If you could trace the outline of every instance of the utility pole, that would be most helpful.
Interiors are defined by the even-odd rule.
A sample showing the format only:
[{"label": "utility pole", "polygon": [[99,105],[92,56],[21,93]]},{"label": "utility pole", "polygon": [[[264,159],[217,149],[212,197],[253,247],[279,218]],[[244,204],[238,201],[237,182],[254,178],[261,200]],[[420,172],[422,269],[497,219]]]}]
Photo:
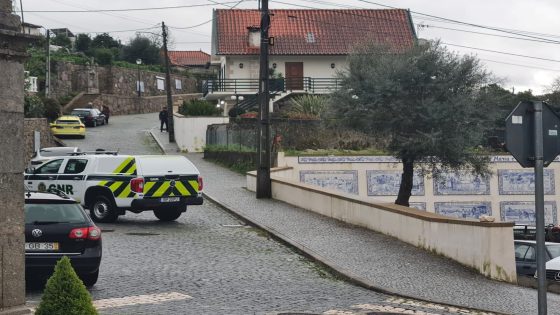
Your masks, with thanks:
[{"label": "utility pole", "polygon": [[270,100],[269,81],[269,39],[268,32],[270,25],[270,17],[268,7],[268,0],[262,0],[261,5],[261,25],[260,54],[260,72],[259,99],[260,103],[259,110],[259,143],[258,148],[259,160],[258,158],[259,166],[257,170],[257,181],[256,198],[272,198],[270,172],[271,157],[270,148],[270,121],[269,104]]},{"label": "utility pole", "polygon": [[50,67],[50,30],[46,28],[46,57],[47,55],[46,62],[46,66],[45,87],[45,95],[48,99],[50,96],[50,74],[51,76]]},{"label": "utility pole", "polygon": [[171,91],[170,72],[168,53],[167,44],[167,36],[168,36],[166,27],[163,21],[162,23],[162,29],[163,43],[164,55],[166,71],[166,84],[167,100],[168,122],[167,127],[169,138],[170,144],[175,142],[174,130],[173,117],[173,108]]}]

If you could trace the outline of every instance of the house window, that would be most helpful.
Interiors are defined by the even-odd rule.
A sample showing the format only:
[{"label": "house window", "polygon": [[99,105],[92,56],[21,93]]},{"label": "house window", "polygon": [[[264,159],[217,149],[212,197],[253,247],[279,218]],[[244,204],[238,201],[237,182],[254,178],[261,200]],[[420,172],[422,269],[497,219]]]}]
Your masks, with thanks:
[{"label": "house window", "polygon": [[316,41],[316,39],[313,32],[308,32],[306,38],[307,43],[315,43]]},{"label": "house window", "polygon": [[165,90],[165,79],[162,77],[156,77],[157,87],[158,90]]},{"label": "house window", "polygon": [[182,88],[182,81],[178,79],[175,79],[175,82],[176,90],[181,90]]}]

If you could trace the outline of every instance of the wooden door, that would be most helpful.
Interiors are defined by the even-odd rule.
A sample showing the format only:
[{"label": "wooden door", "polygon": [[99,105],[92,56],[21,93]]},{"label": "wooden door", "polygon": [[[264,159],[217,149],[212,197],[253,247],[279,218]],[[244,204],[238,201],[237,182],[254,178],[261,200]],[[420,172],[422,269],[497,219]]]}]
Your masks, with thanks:
[{"label": "wooden door", "polygon": [[303,73],[303,62],[285,62],[285,66],[286,90],[304,90]]}]

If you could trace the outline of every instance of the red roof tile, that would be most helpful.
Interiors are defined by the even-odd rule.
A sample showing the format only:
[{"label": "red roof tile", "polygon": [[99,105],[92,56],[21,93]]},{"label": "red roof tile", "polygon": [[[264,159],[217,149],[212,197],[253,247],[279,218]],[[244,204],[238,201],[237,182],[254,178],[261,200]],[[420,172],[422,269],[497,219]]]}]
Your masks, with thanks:
[{"label": "red roof tile", "polygon": [[[268,35],[275,38],[275,45],[270,47],[270,54],[277,55],[347,55],[355,44],[369,40],[385,43],[398,50],[413,46],[415,35],[408,11],[403,9],[373,10],[270,10],[271,15],[271,25]],[[259,50],[249,46],[248,41],[248,27],[260,25],[260,14],[259,10],[226,9],[216,9],[215,14],[215,21],[217,29],[217,40],[214,44],[218,55],[235,55],[258,54]]]},{"label": "red roof tile", "polygon": [[210,55],[204,52],[200,51],[169,51],[168,53],[171,64],[177,66],[203,66],[210,62]]}]

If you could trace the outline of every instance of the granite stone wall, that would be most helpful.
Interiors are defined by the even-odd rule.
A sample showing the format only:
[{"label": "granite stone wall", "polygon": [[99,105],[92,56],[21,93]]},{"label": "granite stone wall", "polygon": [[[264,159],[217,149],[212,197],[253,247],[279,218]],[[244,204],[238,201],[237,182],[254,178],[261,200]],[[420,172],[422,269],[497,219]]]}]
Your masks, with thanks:
[{"label": "granite stone wall", "polygon": [[[60,97],[75,93],[84,92],[88,94],[110,94],[129,97],[137,96],[136,83],[139,77],[143,85],[144,91],[140,94],[144,97],[166,95],[165,88],[161,89],[161,82],[158,88],[158,80],[165,82],[165,73],[161,73],[134,69],[116,67],[114,66],[103,67],[95,65],[79,65],[66,62],[53,62],[51,68],[52,72],[51,85],[51,92],[53,96]],[[171,74],[171,88],[172,94],[185,94],[197,92],[196,80],[183,76]]]},{"label": "granite stone wall", "polygon": [[24,144],[25,154],[24,152],[26,162],[30,160],[34,152],[34,131],[39,131],[41,135],[40,141],[41,143],[41,148],[58,146],[58,144],[55,140],[50,131],[49,124],[46,118],[26,118],[24,121]]},{"label": "granite stone wall", "polygon": [[21,23],[19,17],[11,13],[12,7],[12,0],[0,0],[0,68],[2,72],[0,79],[0,190],[0,253],[0,314],[27,314],[25,306],[25,260],[24,245],[25,241],[24,232],[24,198],[23,173],[25,165],[24,158],[24,146],[20,143],[23,137],[24,107],[24,70],[23,63],[27,57],[26,48],[37,37],[20,33]]},{"label": "granite stone wall", "polygon": [[[102,94],[92,102],[93,106],[101,109],[103,105],[108,106],[111,111],[111,115],[122,115],[159,112],[162,108],[167,106],[167,98],[165,95],[161,96],[142,97],[132,96],[124,96],[108,94]],[[174,106],[181,105],[183,101],[193,99],[199,98],[203,95],[196,93],[198,94],[184,94],[172,95],[172,98]]]}]

